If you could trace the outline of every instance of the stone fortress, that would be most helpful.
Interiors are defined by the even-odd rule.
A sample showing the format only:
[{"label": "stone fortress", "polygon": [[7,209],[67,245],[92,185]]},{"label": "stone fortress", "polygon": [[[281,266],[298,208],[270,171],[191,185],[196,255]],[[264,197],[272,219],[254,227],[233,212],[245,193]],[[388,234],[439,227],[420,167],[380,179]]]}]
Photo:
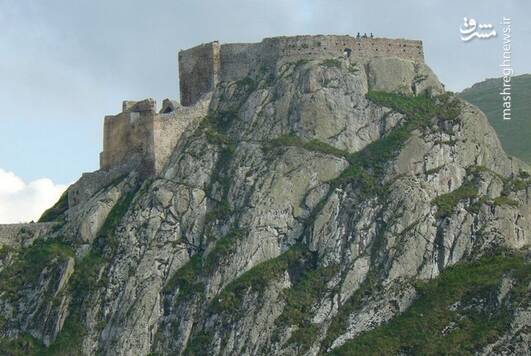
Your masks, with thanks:
[{"label": "stone fortress", "polygon": [[[119,177],[133,170],[139,171],[143,176],[152,176],[160,173],[172,153],[180,138],[192,124],[196,124],[207,115],[212,92],[218,83],[225,81],[237,81],[253,75],[264,68],[273,71],[283,64],[300,60],[314,60],[336,58],[342,58],[347,61],[363,64],[376,57],[396,57],[424,64],[422,41],[413,40],[376,38],[358,38],[346,35],[311,35],[305,36],[275,37],[267,38],[258,43],[242,43],[220,44],[216,41],[180,51],[178,55],[180,91],[180,103],[169,99],[163,100],[162,107],[158,112],[156,103],[152,98],[139,101],[124,101],[121,113],[104,117],[104,129],[103,150],[100,155],[100,170],[84,174],[77,182],[70,186],[67,192],[69,208],[74,208]],[[34,224],[16,224],[0,225],[0,246],[8,240],[15,244],[27,244],[40,236],[49,232],[53,224],[43,223]]]},{"label": "stone fortress", "polygon": [[181,104],[186,106],[192,105],[200,99],[203,94],[213,90],[219,81],[236,81],[251,75],[255,71],[265,67],[271,70],[282,63],[291,62],[303,59],[323,59],[344,56],[360,61],[378,56],[391,56],[423,62],[424,58],[421,41],[378,38],[356,38],[349,36],[297,36],[293,37],[282,37],[266,38],[262,42],[249,44],[220,44],[216,41],[179,52],[179,76],[180,82]]},{"label": "stone fortress", "polygon": [[105,117],[103,151],[100,157],[101,170],[109,170],[126,164],[141,167],[147,175],[158,174],[166,163],[178,140],[189,123],[201,118],[207,114],[210,94],[219,82],[240,80],[253,75],[259,70],[267,69],[272,70],[284,63],[310,59],[322,59],[343,57],[347,60],[361,63],[375,57],[397,57],[418,62],[424,62],[422,42],[413,40],[376,38],[359,38],[348,36],[317,35],[267,38],[258,43],[242,44],[243,43],[220,44],[216,41],[180,51],[178,55],[180,91],[180,104],[168,99],[164,100],[161,110],[157,113],[155,100],[149,99],[138,102],[124,101],[121,114]]}]

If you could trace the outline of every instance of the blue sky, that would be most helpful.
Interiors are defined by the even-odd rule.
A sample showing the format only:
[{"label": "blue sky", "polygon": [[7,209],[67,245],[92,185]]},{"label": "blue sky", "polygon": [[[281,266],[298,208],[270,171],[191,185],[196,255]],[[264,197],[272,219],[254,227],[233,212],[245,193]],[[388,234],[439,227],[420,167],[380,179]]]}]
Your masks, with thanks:
[{"label": "blue sky", "polygon": [[528,17],[531,12],[531,2],[522,0],[494,1],[411,1],[273,0],[267,1],[241,0],[209,1],[65,0],[0,0],[0,169],[12,172],[28,183],[43,176],[58,184],[70,184],[84,172],[96,170],[102,145],[102,125],[104,115],[118,113],[123,99],[134,100],[153,96],[159,103],[166,97],[178,97],[176,54],[178,50],[214,40],[225,42],[254,42],[269,36],[303,34],[355,34],[359,32],[373,32],[376,36],[424,40],[426,61],[450,90],[459,90],[483,79],[500,75],[501,50],[501,35],[494,39],[464,43],[459,39],[459,28],[465,15],[494,25],[499,29],[502,15],[513,18],[513,65],[517,74],[531,72],[531,24]]}]

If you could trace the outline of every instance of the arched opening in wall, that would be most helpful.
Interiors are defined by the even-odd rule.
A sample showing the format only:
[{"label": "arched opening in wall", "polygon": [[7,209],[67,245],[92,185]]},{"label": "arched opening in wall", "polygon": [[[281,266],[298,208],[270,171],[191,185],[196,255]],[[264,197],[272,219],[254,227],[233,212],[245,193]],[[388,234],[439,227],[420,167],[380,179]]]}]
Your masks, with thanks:
[{"label": "arched opening in wall", "polygon": [[165,114],[172,112],[172,108],[169,106],[167,107],[163,110],[164,115]]},{"label": "arched opening in wall", "polygon": [[343,51],[343,53],[344,57],[349,58],[351,54],[352,50],[353,49],[347,48],[346,47]]}]

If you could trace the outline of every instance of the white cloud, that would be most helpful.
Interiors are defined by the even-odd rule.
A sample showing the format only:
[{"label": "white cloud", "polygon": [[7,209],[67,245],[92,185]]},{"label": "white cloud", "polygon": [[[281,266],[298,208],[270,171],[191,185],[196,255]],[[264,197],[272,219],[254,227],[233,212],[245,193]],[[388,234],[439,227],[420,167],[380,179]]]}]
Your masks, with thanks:
[{"label": "white cloud", "polygon": [[57,185],[48,178],[43,178],[27,183],[13,173],[0,169],[0,223],[17,223],[22,222],[37,221],[43,212],[50,207],[56,202],[67,187],[66,185]]}]

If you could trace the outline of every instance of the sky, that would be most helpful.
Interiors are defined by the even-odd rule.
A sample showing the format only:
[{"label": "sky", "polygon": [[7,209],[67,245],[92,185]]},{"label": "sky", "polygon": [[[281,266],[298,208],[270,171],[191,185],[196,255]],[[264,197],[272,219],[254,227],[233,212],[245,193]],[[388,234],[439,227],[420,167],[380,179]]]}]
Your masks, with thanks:
[{"label": "sky", "polygon": [[[0,0],[0,186],[9,184],[6,177],[13,175],[27,188],[2,195],[0,189],[0,212],[17,206],[21,213],[10,216],[0,213],[0,223],[32,219],[39,215],[26,213],[35,205],[51,204],[65,187],[79,178],[82,173],[98,169],[102,140],[103,116],[120,112],[122,100],[137,100],[152,96],[160,103],[165,98],[178,98],[177,50],[216,40],[223,42],[256,42],[265,37],[304,34],[341,34],[372,33],[379,37],[419,39],[423,41],[426,61],[450,91],[459,91],[483,79],[501,76],[502,40],[502,16],[510,17],[512,25],[512,62],[515,74],[531,73],[531,2],[524,0],[480,0],[467,2],[450,0],[358,1],[348,0],[223,0],[188,1],[170,0],[46,0]],[[494,26],[499,36],[488,39],[461,40],[459,30],[465,16]],[[34,193],[40,200],[33,201],[27,196],[29,188],[55,191],[53,199],[46,194]],[[52,189],[41,184],[43,180],[51,184]],[[19,200],[29,207],[20,209]]]}]

